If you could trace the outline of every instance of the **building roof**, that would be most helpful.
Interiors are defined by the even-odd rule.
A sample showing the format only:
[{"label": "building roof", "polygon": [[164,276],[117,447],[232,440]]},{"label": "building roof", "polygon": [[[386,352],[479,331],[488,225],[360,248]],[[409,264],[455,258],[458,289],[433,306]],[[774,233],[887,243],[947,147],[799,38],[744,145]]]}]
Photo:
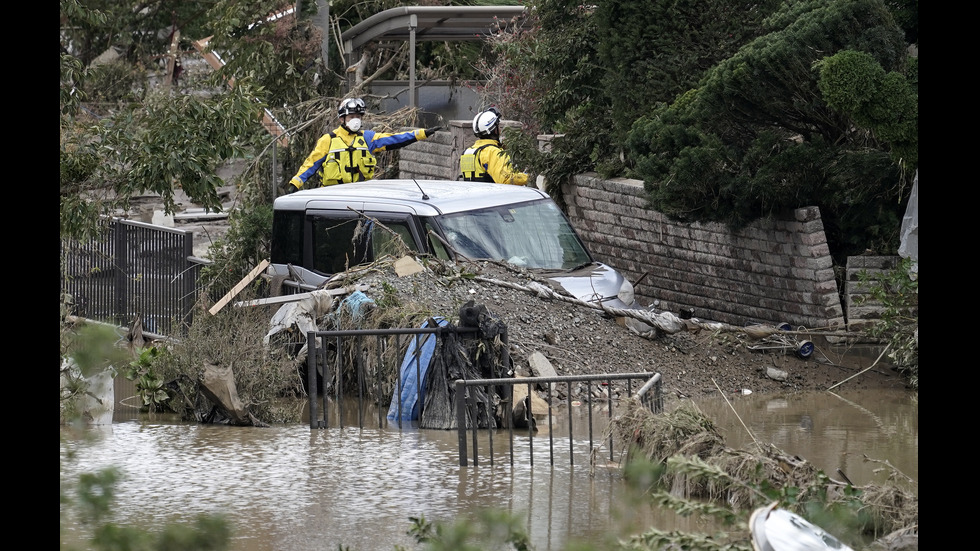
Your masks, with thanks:
[{"label": "building roof", "polygon": [[507,26],[516,18],[521,19],[526,9],[521,4],[511,6],[406,6],[389,9],[378,13],[362,21],[341,34],[345,51],[349,53],[359,49],[368,42],[386,40],[410,40],[414,30],[414,41],[450,41],[483,40],[501,26]]}]

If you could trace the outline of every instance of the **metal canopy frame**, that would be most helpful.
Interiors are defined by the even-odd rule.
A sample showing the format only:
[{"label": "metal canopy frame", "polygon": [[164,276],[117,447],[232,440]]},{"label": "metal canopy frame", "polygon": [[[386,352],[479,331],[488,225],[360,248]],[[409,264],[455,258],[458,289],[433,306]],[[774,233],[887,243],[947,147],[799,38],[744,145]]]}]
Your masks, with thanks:
[{"label": "metal canopy frame", "polygon": [[525,7],[520,5],[507,6],[403,6],[382,11],[362,21],[341,35],[348,66],[354,63],[355,56],[368,42],[385,40],[408,41],[410,54],[409,72],[410,106],[414,108],[417,104],[415,49],[417,41],[469,41],[484,40],[500,27],[505,26],[514,18],[520,18],[525,12]]}]

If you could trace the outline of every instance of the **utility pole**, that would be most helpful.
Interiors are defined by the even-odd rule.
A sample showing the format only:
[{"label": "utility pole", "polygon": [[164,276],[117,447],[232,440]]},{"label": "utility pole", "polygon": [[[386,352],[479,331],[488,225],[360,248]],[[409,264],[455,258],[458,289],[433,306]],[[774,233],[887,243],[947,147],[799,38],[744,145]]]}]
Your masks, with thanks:
[{"label": "utility pole", "polygon": [[[330,0],[315,0],[317,8],[317,12],[313,19],[314,24],[321,29],[323,37],[321,44],[321,55],[323,62],[324,73],[329,71],[330,24]],[[303,0],[297,0],[295,9],[297,19],[301,12],[303,4]],[[326,73],[323,77],[326,78]]]},{"label": "utility pole", "polygon": [[323,78],[326,78],[326,74],[329,70],[330,25],[330,0],[317,0],[317,4],[318,8],[315,22],[321,29],[323,33],[323,39],[321,45],[321,51],[323,62],[324,74]]}]

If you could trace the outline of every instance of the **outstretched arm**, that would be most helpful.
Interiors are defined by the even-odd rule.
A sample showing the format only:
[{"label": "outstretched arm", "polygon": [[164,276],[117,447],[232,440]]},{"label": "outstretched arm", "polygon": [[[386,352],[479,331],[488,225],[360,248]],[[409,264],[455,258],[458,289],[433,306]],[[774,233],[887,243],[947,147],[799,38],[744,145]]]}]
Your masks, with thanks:
[{"label": "outstretched arm", "polygon": [[392,151],[409,145],[417,141],[426,139],[439,130],[439,126],[427,129],[420,129],[398,133],[381,133],[370,130],[364,131],[364,137],[372,153],[376,153],[382,151]]}]

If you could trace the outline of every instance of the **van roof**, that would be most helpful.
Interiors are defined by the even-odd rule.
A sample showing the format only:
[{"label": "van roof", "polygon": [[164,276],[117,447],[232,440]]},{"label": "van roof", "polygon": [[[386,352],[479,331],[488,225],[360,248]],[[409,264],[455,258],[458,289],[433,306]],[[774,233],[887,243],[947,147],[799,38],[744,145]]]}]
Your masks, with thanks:
[{"label": "van roof", "polygon": [[492,183],[439,180],[385,179],[329,186],[299,191],[276,198],[274,205],[275,210],[305,210],[309,203],[321,200],[346,201],[352,204],[363,201],[403,205],[422,215],[437,215],[541,199],[549,196],[536,188]]}]

